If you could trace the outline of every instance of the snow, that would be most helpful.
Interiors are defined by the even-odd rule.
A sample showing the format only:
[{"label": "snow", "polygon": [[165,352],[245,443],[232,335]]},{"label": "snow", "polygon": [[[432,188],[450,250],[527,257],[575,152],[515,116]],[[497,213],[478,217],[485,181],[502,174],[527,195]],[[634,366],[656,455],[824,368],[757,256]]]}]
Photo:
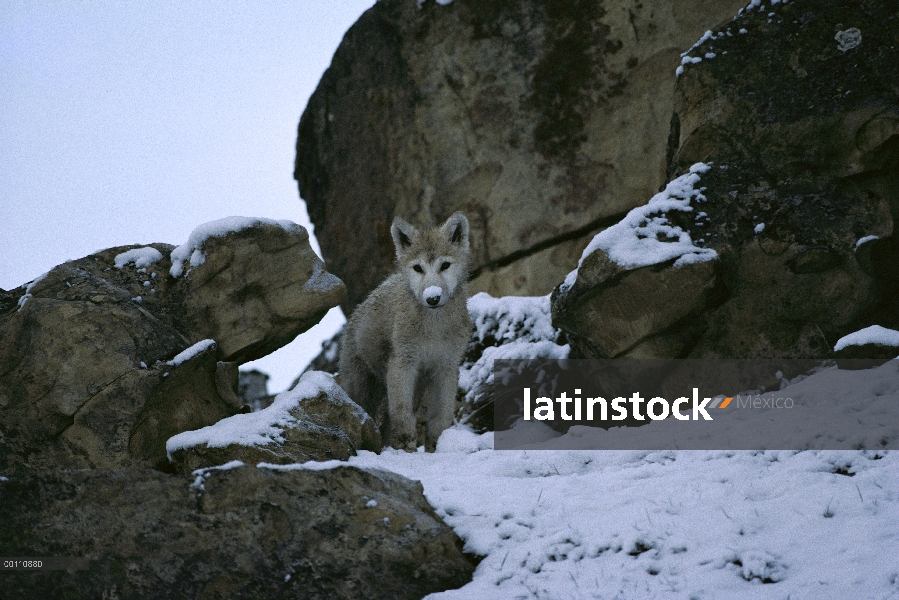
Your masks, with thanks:
[{"label": "snow", "polygon": [[34,287],[48,276],[50,272],[48,272],[41,275],[30,282],[28,284],[26,287],[25,294],[19,298],[17,305],[17,312],[21,311],[29,299],[33,297],[31,292]]},{"label": "snow", "polygon": [[[705,42],[716,37],[711,30],[706,30],[698,41],[693,44],[690,49],[680,55],[683,57],[686,56],[688,53],[702,45]],[[699,62],[698,60],[694,62]]]},{"label": "snow", "polygon": [[258,465],[287,471],[308,468],[320,470],[350,466],[388,470],[421,482],[428,502],[465,543],[465,551],[483,556],[471,582],[460,589],[429,595],[427,600],[467,600],[471,598],[654,598],[658,599],[883,598],[899,596],[899,568],[893,551],[899,542],[899,453],[859,451],[832,452],[818,451],[491,451],[492,433],[477,435],[459,425],[442,434],[436,453],[409,453],[387,449],[380,455],[363,451],[348,461],[279,466]]},{"label": "snow", "polygon": [[[126,251],[115,256],[114,261],[114,265],[117,269],[121,269],[129,263],[133,262],[137,268],[143,268],[151,265],[162,258],[162,253],[158,250],[152,247],[144,247]],[[145,273],[145,269],[137,271]]]},{"label": "snow", "polygon": [[250,217],[232,216],[202,224],[195,228],[189,236],[188,241],[174,249],[171,254],[172,266],[169,273],[174,277],[179,277],[183,272],[183,261],[188,260],[192,268],[198,267],[206,261],[201,249],[206,240],[212,237],[222,237],[232,232],[243,230],[261,224],[279,226],[289,232],[306,231],[303,227],[288,220],[275,220],[259,217]]},{"label": "snow", "polygon": [[[255,466],[284,472],[355,467],[390,471],[421,482],[427,501],[464,542],[464,550],[483,557],[471,582],[459,589],[429,595],[427,600],[603,598],[706,599],[722,600],[899,598],[899,563],[894,552],[899,545],[899,451],[701,451],[493,450],[493,432],[478,435],[458,424],[440,435],[435,453],[385,450],[379,455],[364,450],[349,460],[283,465],[260,463]],[[851,403],[878,391],[886,400],[899,401],[897,363],[890,362],[872,370],[851,372],[838,393]],[[798,398],[812,386],[832,386],[832,369],[785,383],[780,393]],[[535,441],[559,435],[542,424],[530,423]],[[498,299],[480,297],[481,313],[499,314]],[[520,314],[534,316],[542,298],[510,301],[529,308]],[[214,469],[196,471],[198,491]],[[813,424],[825,434],[828,422],[822,417]],[[541,319],[534,319],[532,328],[541,329]],[[367,507],[377,500],[361,498]]]},{"label": "snow", "polygon": [[550,296],[531,297],[509,296],[495,298],[482,291],[468,299],[467,306],[475,331],[475,337],[482,342],[489,335],[500,341],[507,343],[514,340],[525,341],[554,340],[558,335],[558,330],[551,325]]},{"label": "snow", "polygon": [[835,352],[849,346],[859,346],[867,344],[877,344],[889,346],[899,347],[899,331],[888,329],[878,325],[873,325],[845,336],[839,339],[834,347]]},{"label": "snow", "polygon": [[551,317],[550,296],[532,297],[510,296],[495,298],[483,291],[468,299],[467,305],[474,328],[473,338],[477,343],[486,345],[477,360],[464,362],[460,368],[459,385],[465,395],[466,402],[474,402],[484,391],[483,387],[493,383],[493,360],[500,359],[568,358],[570,346],[555,344],[560,332],[552,326]]},{"label": "snow", "polygon": [[862,38],[860,30],[854,27],[846,30],[840,31],[834,37],[838,44],[838,50],[844,53],[860,45]]},{"label": "snow", "polygon": [[758,223],[754,228],[754,232],[757,234],[763,232],[765,228],[765,224],[763,223]]},{"label": "snow", "polygon": [[215,347],[216,342],[212,339],[206,339],[192,345],[177,355],[171,360],[165,363],[170,366],[178,366],[210,348],[211,347]]},{"label": "snow", "polygon": [[664,190],[652,197],[646,205],[633,209],[620,222],[597,234],[585,249],[578,263],[578,267],[568,274],[561,286],[560,292],[564,293],[574,285],[578,272],[585,259],[597,250],[603,250],[610,260],[627,269],[634,269],[677,259],[674,263],[675,268],[689,264],[717,259],[717,254],[714,250],[695,246],[689,233],[669,222],[665,215],[669,211],[693,211],[691,202],[704,202],[705,198],[697,186],[701,179],[700,175],[708,171],[711,167],[704,163],[696,163],[690,167],[689,172],[669,182]]},{"label": "snow", "polygon": [[857,240],[855,247],[856,250],[862,245],[868,242],[873,241],[879,239],[879,236],[873,235],[868,235],[870,236],[865,236]]},{"label": "snow", "polygon": [[[322,391],[333,397],[340,397],[346,402],[352,402],[342,389],[338,387],[332,375],[317,370],[304,373],[295,387],[276,396],[271,406],[259,411],[231,416],[209,426],[196,430],[184,432],[170,438],[165,445],[170,460],[174,452],[180,449],[202,445],[209,447],[225,447],[231,445],[260,446],[272,444],[283,444],[283,431],[299,422],[289,411],[296,408],[303,399],[316,397]],[[359,416],[366,420],[370,418],[360,407],[356,406]]]},{"label": "snow", "polygon": [[438,286],[430,286],[423,291],[423,298],[427,300],[428,299],[441,296],[443,292],[442,288]]},{"label": "snow", "polygon": [[219,466],[207,467],[195,470],[191,473],[196,477],[190,487],[201,492],[205,491],[204,481],[209,477],[212,472],[229,470],[245,466],[243,462],[238,460],[234,460]]}]

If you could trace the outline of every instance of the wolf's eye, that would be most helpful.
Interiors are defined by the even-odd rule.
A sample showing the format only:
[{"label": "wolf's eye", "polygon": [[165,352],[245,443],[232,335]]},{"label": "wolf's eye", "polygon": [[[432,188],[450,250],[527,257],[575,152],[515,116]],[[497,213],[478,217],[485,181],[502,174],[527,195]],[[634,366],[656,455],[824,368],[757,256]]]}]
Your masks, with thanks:
[{"label": "wolf's eye", "polygon": [[420,264],[415,264],[413,267],[414,270],[419,273],[423,273],[423,269]]},{"label": "wolf's eye", "polygon": [[451,265],[451,263],[449,262],[443,262],[441,265],[440,270],[441,272],[447,270]]}]

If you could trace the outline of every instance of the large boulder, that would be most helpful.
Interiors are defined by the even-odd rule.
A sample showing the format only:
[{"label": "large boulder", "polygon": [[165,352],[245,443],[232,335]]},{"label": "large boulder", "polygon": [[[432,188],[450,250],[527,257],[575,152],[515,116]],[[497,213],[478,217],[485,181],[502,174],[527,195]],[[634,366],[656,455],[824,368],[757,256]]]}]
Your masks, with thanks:
[{"label": "large boulder", "polygon": [[597,235],[585,250],[576,270],[570,273],[552,295],[553,324],[567,332],[575,357],[606,358],[647,358],[684,356],[702,331],[699,314],[720,303],[724,296],[718,254],[706,245],[704,239],[691,239],[688,222],[704,222],[704,213],[698,209],[705,204],[701,179],[710,167],[701,164],[693,167],[690,172],[674,180],[644,206],[632,210],[625,219]]},{"label": "large boulder", "polygon": [[423,224],[437,224],[459,209],[470,219],[475,291],[497,295],[547,295],[573,264],[594,232],[617,221],[626,211],[645,202],[665,181],[667,133],[673,107],[674,74],[682,53],[705,31],[735,14],[746,0],[651,0],[638,3],[600,0],[493,2],[465,0],[443,3],[388,0],[376,3],[347,33],[300,120],[295,175],[329,266],[349,287],[344,309],[348,314],[389,272],[393,258],[389,226],[395,215]]},{"label": "large boulder", "polygon": [[327,271],[310,246],[307,229],[291,222],[239,217],[230,217],[202,225],[194,230],[187,243],[173,250],[171,273],[176,276],[185,273],[179,290],[180,310],[174,317],[178,327],[191,339],[213,338],[218,343],[221,360],[234,361],[240,364],[260,358],[291,342],[298,335],[318,323],[330,309],[346,299],[344,283]]},{"label": "large boulder", "polygon": [[458,587],[470,581],[474,567],[461,552],[461,543],[423,498],[421,484],[389,472],[343,467],[320,470],[276,470],[233,463],[222,468],[199,471],[193,476],[122,470],[44,471],[0,480],[0,556],[85,557],[90,560],[87,570],[34,572],[4,571],[2,596],[6,598],[346,598],[420,598],[430,593]]},{"label": "large boulder", "polygon": [[29,284],[4,294],[0,309],[0,472],[10,473],[19,468],[166,467],[165,441],[176,433],[209,425],[242,409],[236,393],[238,365],[286,344],[345,298],[343,284],[325,270],[309,246],[307,231],[293,223],[231,218],[199,227],[186,245],[177,248],[164,244],[112,248],[59,266]]},{"label": "large boulder", "polygon": [[346,460],[360,450],[381,451],[381,436],[372,418],[339,387],[330,374],[311,370],[304,374],[293,389],[278,395],[270,406],[252,413],[235,415],[199,430],[180,433],[167,441],[168,456],[178,472],[189,473],[199,468],[223,464],[235,460],[251,464],[262,462],[277,464],[301,463],[311,460],[323,461],[333,459]]},{"label": "large boulder", "polygon": [[848,333],[875,323],[895,327],[899,318],[899,252],[892,226],[899,211],[899,15],[889,0],[866,2],[797,0],[762,9],[755,1],[731,23],[704,36],[686,56],[678,72],[675,110],[670,138],[669,176],[691,171],[697,178],[690,207],[655,211],[694,246],[716,254],[706,262],[680,262],[667,258],[638,265],[612,259],[618,266],[608,269],[609,233],[600,234],[598,246],[583,256],[579,269],[554,295],[554,323],[571,333],[572,344],[582,356],[788,358],[832,356],[834,343]]}]

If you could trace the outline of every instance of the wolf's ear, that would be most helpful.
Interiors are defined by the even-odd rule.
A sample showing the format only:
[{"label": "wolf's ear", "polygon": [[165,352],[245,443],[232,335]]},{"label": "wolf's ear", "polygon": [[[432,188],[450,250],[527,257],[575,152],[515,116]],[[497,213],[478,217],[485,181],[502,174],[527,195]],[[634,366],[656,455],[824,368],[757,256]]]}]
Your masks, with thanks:
[{"label": "wolf's ear", "polygon": [[395,217],[391,227],[391,233],[398,257],[410,247],[412,243],[412,239],[417,232],[413,226],[399,217]]},{"label": "wolf's ear", "polygon": [[467,248],[469,245],[468,234],[469,236],[469,223],[466,217],[460,212],[456,212],[441,226],[441,230],[447,238],[452,244]]}]

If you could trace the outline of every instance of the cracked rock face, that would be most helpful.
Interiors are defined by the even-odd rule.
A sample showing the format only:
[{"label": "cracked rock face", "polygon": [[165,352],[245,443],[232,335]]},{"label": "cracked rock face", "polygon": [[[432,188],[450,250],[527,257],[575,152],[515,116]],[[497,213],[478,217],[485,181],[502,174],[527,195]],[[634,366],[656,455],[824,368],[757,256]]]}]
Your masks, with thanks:
[{"label": "cracked rock face", "polygon": [[[793,0],[762,10],[753,6],[690,52],[678,80],[669,151],[669,176],[679,175],[700,161],[712,165],[702,176],[702,216],[681,218],[678,223],[690,236],[718,254],[714,276],[715,294],[702,296],[703,286],[713,281],[693,270],[664,263],[627,272],[613,280],[601,275],[609,270],[585,260],[569,299],[557,292],[553,321],[580,339],[574,344],[584,356],[767,358],[812,358],[833,356],[834,343],[842,336],[872,324],[895,328],[899,321],[899,245],[895,241],[894,222],[899,214],[899,18],[894,2],[881,0],[864,3]],[[691,305],[688,318],[672,321],[660,318],[677,305]],[[615,319],[622,306],[630,306],[629,329],[617,334]],[[656,295],[630,289],[642,276]]]},{"label": "cracked rock face", "polygon": [[[21,468],[141,468],[167,465],[164,441],[176,433],[209,425],[242,409],[236,393],[238,365],[278,348],[318,321],[328,309],[343,300],[345,291],[340,281],[325,272],[309,246],[305,229],[290,232],[279,226],[259,225],[208,240],[203,246],[206,261],[180,277],[169,276],[171,246],[158,243],[140,250],[134,246],[109,249],[59,266],[30,284],[3,294],[0,303],[0,471],[7,475]],[[154,259],[141,266],[116,259],[130,250]]]},{"label": "cracked rock face", "polygon": [[0,482],[0,552],[5,556],[65,556],[89,558],[88,570],[36,572],[18,571],[4,573],[3,595],[12,598],[281,598],[333,599],[342,598],[421,598],[427,594],[461,586],[470,581],[475,566],[461,553],[461,542],[425,501],[421,484],[392,473],[346,467],[318,471],[304,470],[279,471],[242,465],[228,470],[210,469],[193,476],[165,474],[150,470],[41,471]]},{"label": "cracked rock face", "polygon": [[645,202],[665,181],[666,141],[673,104],[674,72],[684,51],[707,30],[736,13],[746,0],[652,0],[634,4],[611,0],[577,0],[565,2],[457,0],[445,6],[401,0],[378,1],[348,32],[303,114],[299,127],[295,175],[329,267],[348,284],[348,297],[343,307],[347,315],[390,271],[394,253],[388,228],[395,215],[420,224],[435,224],[460,209],[471,222],[474,278],[471,292],[485,291],[493,295],[546,295],[565,276],[594,232],[617,221],[624,212]]}]

